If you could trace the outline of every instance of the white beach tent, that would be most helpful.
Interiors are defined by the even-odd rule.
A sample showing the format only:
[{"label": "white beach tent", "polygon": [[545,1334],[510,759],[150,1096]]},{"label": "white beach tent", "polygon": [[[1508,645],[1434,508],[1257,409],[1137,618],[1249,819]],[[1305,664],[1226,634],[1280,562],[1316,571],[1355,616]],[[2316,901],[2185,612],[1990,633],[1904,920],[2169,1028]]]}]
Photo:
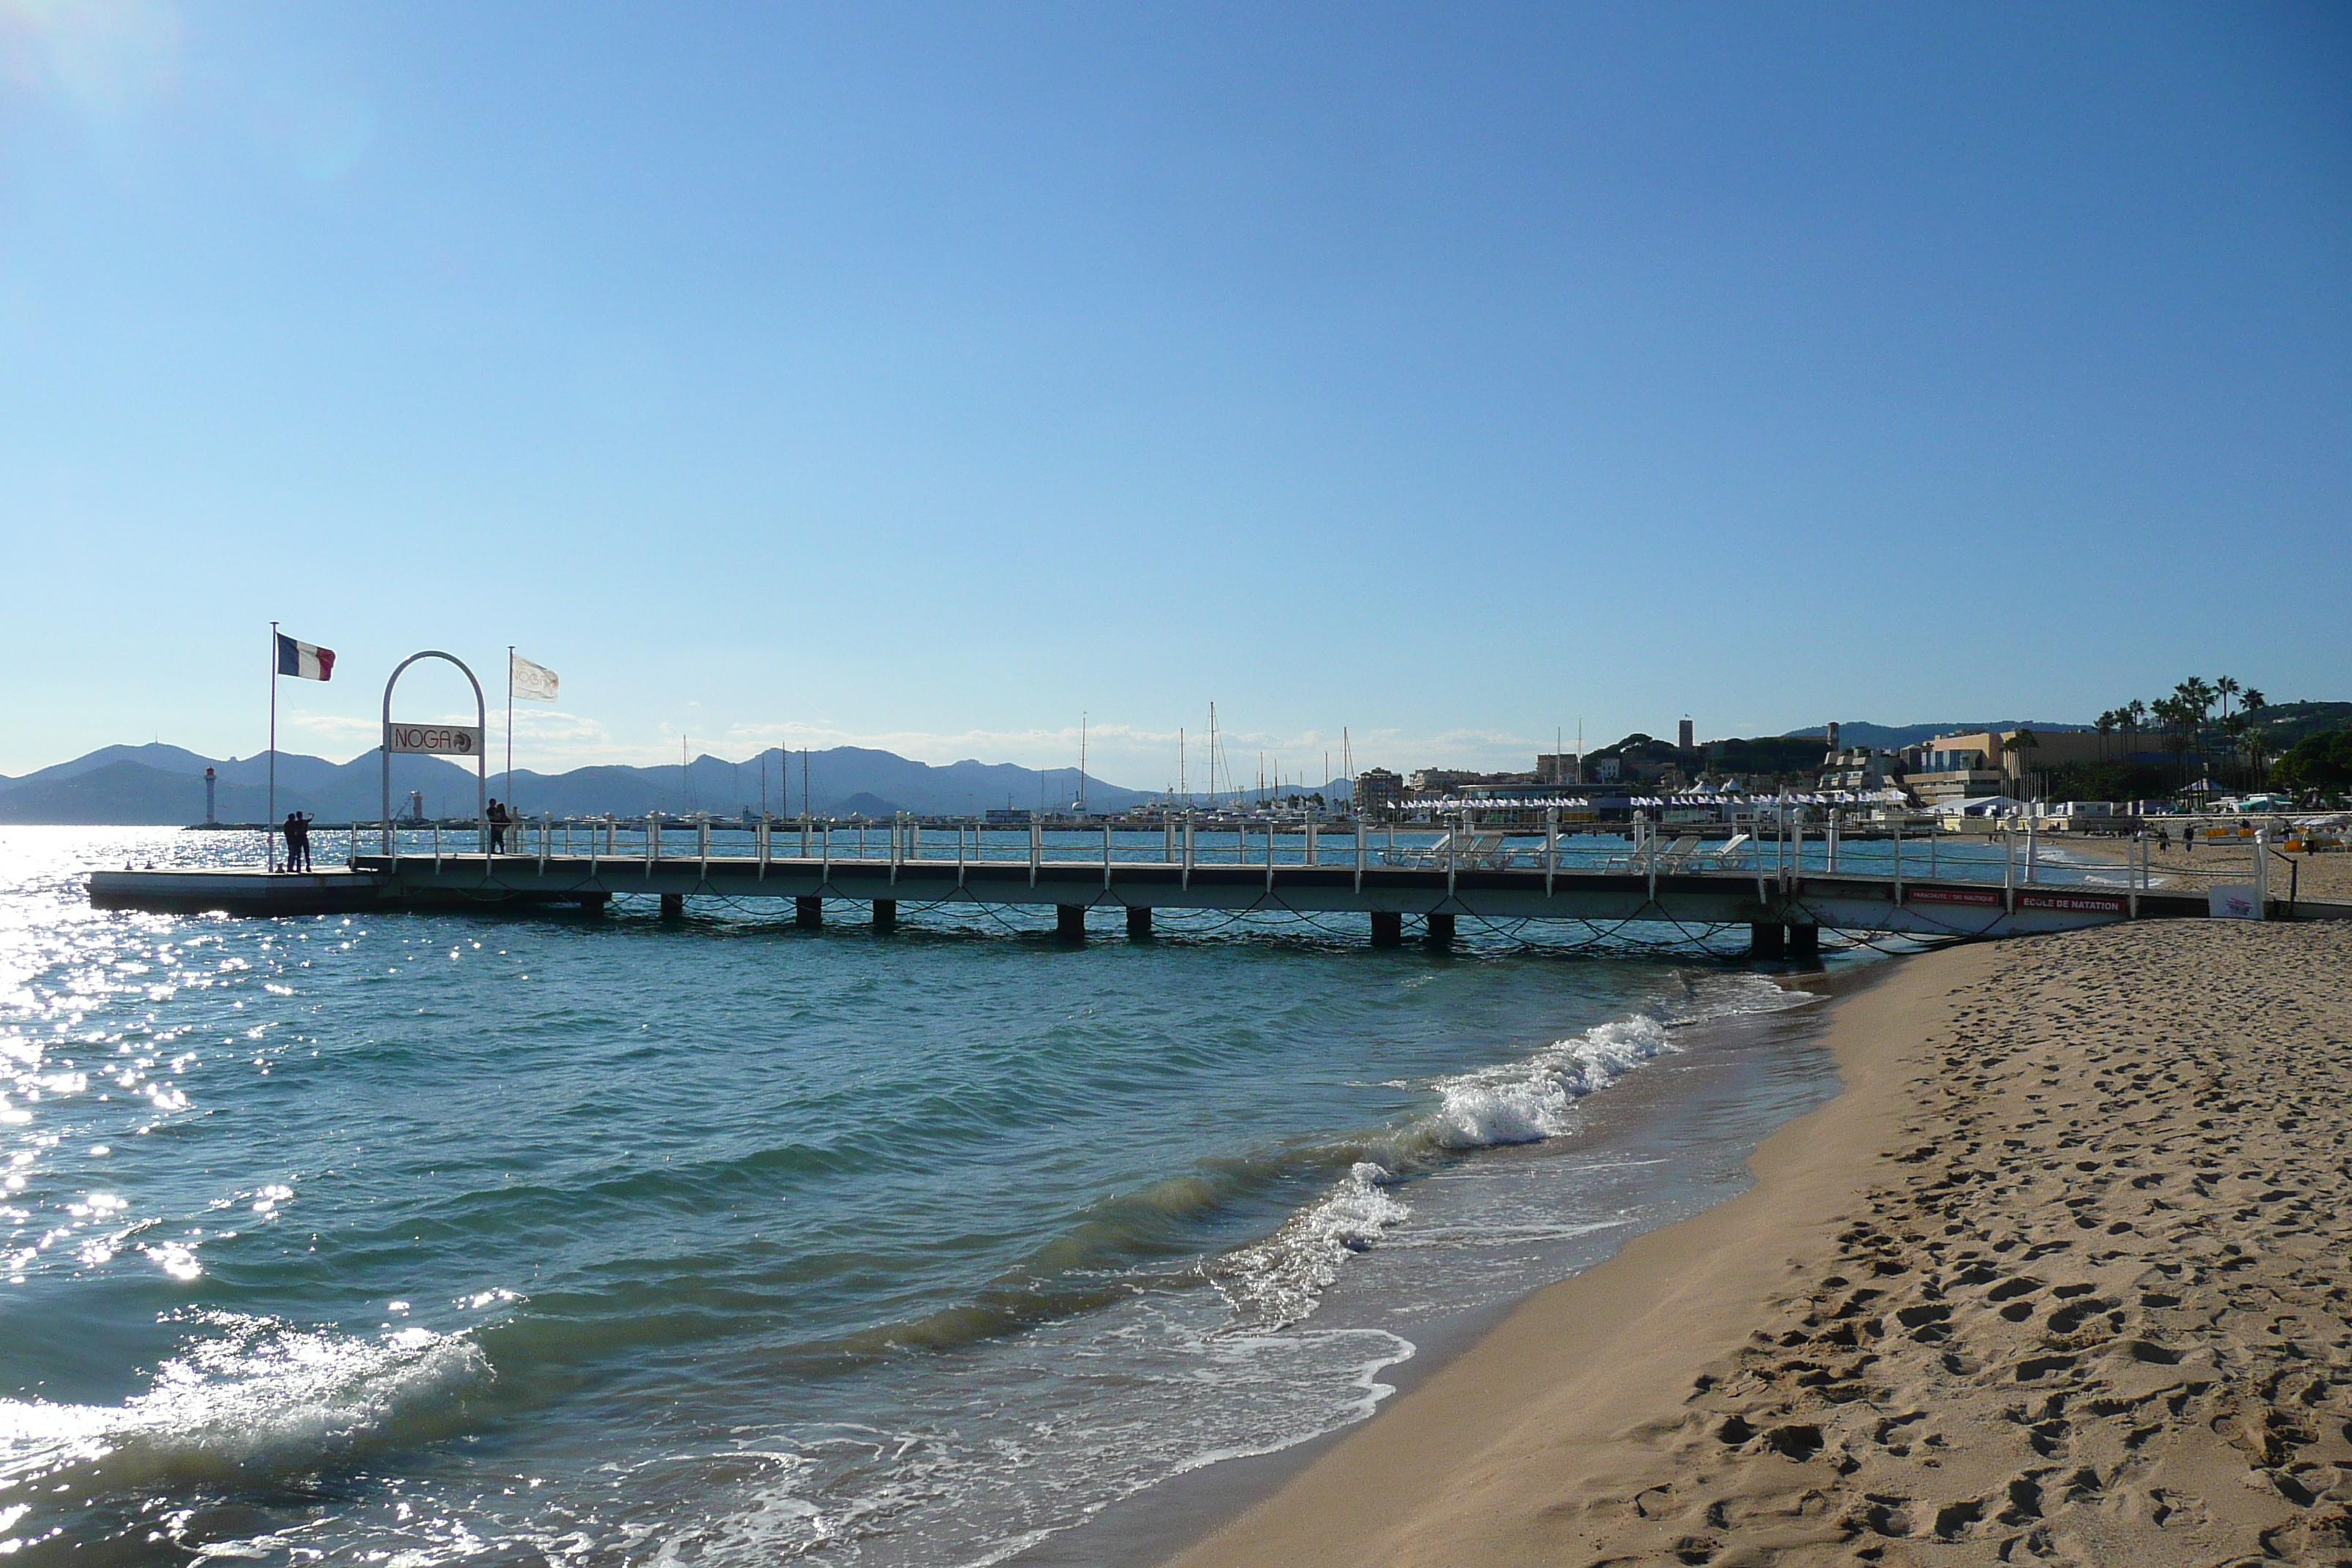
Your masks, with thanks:
[{"label": "white beach tent", "polygon": [[2023,803],[2004,795],[1950,799],[1938,803],[1928,809],[1938,816],[1996,817],[2020,814]]}]

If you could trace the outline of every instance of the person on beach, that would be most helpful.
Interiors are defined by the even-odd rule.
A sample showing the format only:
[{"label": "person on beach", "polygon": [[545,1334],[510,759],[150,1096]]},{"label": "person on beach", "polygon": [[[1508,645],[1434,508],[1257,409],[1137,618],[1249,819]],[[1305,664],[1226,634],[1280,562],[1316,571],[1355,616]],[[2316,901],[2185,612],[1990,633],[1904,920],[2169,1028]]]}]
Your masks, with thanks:
[{"label": "person on beach", "polygon": [[490,839],[490,853],[497,854],[503,851],[509,815],[504,805],[493,797],[488,803],[487,813]]}]

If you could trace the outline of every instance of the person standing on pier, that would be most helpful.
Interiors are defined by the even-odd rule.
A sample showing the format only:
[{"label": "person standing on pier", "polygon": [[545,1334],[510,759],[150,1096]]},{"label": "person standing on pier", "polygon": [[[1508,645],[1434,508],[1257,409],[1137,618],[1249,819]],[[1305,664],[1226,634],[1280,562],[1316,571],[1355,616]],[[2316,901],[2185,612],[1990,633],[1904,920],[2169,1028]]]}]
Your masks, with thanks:
[{"label": "person standing on pier", "polygon": [[503,853],[509,814],[505,805],[496,798],[492,798],[488,804],[487,814],[490,841],[490,854]]},{"label": "person standing on pier", "polygon": [[308,837],[309,826],[312,818],[296,811],[289,814],[282,826],[287,849],[286,868],[289,871],[308,871],[312,868]]}]

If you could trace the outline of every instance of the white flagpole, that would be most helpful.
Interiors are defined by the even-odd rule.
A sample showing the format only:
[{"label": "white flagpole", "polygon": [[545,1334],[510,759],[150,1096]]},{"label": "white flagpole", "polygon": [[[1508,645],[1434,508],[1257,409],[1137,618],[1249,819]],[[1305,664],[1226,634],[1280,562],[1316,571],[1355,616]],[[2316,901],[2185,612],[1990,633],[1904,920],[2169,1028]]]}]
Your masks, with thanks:
[{"label": "white flagpole", "polygon": [[509,645],[509,651],[508,689],[507,701],[506,770],[509,795],[508,804],[510,818],[514,814],[514,803],[512,797],[512,752],[513,668],[515,654],[515,645]]},{"label": "white flagpole", "polygon": [[270,672],[270,704],[268,805],[265,826],[265,847],[267,869],[276,871],[274,792],[276,750],[276,682],[278,676],[278,623],[272,621],[271,628],[269,665]]}]

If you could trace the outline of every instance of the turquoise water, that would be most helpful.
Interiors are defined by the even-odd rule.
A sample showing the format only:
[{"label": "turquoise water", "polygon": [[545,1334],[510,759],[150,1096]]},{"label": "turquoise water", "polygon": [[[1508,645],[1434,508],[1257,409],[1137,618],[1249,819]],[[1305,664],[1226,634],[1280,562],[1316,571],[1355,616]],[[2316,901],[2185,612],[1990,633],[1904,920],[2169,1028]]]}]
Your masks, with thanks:
[{"label": "turquoise water", "polygon": [[771,910],[719,908],[668,925],[625,903],[605,917],[382,916],[266,921],[95,913],[79,879],[98,865],[241,862],[258,851],[237,837],[137,829],[0,830],[0,1548],[83,1562],[998,1562],[1045,1538],[1083,1561],[1087,1519],[1176,1473],[1322,1433],[1373,1408],[1423,1325],[1544,1283],[1734,1184],[1752,1139],[1827,1089],[1827,1064],[1785,1037],[1711,1032],[1710,1021],[1776,1015],[1803,996],[1721,964],[1546,952],[1474,936],[1455,954],[1373,950],[1343,931],[1163,915],[1157,941],[1058,946],[1027,919],[907,910],[898,933],[796,930]]}]

